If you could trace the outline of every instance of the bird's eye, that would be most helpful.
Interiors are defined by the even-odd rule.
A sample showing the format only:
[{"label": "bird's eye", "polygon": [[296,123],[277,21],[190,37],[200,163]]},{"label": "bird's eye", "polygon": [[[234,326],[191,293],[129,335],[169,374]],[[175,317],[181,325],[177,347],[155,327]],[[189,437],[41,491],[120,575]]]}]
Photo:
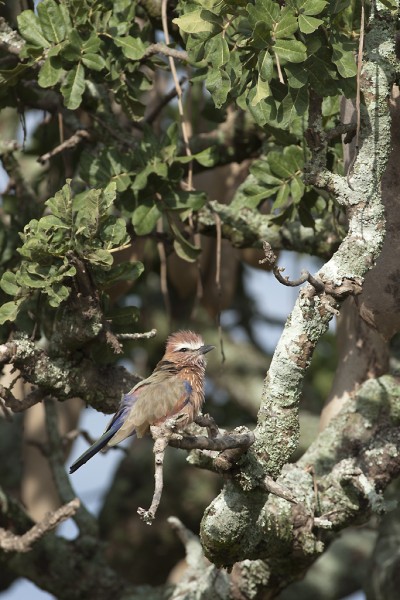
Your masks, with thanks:
[{"label": "bird's eye", "polygon": [[180,347],[179,352],[187,352],[189,349],[185,347],[181,348]]}]

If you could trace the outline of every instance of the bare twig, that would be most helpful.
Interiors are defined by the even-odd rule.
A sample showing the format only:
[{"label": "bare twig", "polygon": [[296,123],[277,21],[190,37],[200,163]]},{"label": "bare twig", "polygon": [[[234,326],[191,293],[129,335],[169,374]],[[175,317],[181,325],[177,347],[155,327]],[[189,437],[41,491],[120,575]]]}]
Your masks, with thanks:
[{"label": "bare twig", "polygon": [[152,502],[150,508],[147,510],[139,507],[137,511],[141,518],[146,524],[151,525],[157,511],[161,498],[163,487],[163,464],[166,447],[168,446],[170,432],[166,428],[156,427],[151,427],[151,432],[155,440],[153,450],[155,457],[155,487]]},{"label": "bare twig", "polygon": [[216,229],[216,266],[215,281],[217,289],[217,319],[218,333],[220,345],[221,357],[221,362],[224,363],[226,359],[224,351],[223,337],[222,333],[221,318],[221,298],[222,294],[221,283],[221,259],[222,237],[222,230],[221,219],[218,213],[214,212],[214,216]]},{"label": "bare twig", "polygon": [[67,519],[74,516],[80,507],[80,502],[78,498],[75,498],[56,510],[49,513],[43,520],[32,527],[29,531],[22,535],[17,535],[0,527],[0,548],[6,552],[17,552],[24,553],[29,551],[32,545],[45,535],[48,532],[56,528],[61,523]]},{"label": "bare twig", "polygon": [[[147,47],[142,59],[143,60],[154,54],[163,54],[168,57],[173,59],[175,58],[187,62],[188,60],[188,56],[187,52],[178,50],[171,48],[167,45],[162,43],[155,43]],[[165,38],[168,44],[170,43],[168,34],[166,36],[164,31]]]},{"label": "bare twig", "polygon": [[276,279],[285,286],[294,287],[301,285],[307,281],[314,287],[317,293],[321,293],[325,291],[325,286],[322,280],[314,277],[307,271],[302,271],[301,277],[295,280],[290,281],[288,277],[281,276],[281,272],[285,269],[277,266],[276,262],[277,258],[268,242],[264,241],[263,246],[265,258],[258,261],[261,264],[266,264],[271,267]]},{"label": "bare twig", "polygon": [[124,333],[116,334],[116,338],[124,340],[125,339],[131,340],[142,339],[150,339],[156,336],[157,334],[157,330],[155,329],[149,330],[151,331],[140,333]]},{"label": "bare twig", "polygon": [[56,155],[66,149],[75,147],[82,141],[85,139],[90,139],[90,134],[87,130],[81,129],[75,132],[72,136],[67,139],[63,141],[57,146],[50,151],[37,158],[37,162],[43,164],[52,157]]},{"label": "bare twig", "polygon": [[[164,243],[162,239],[157,242],[157,246],[160,262],[160,282],[161,292],[163,297],[165,308],[169,323],[171,320],[171,307],[168,290],[167,271],[167,258]],[[161,217],[157,223],[157,233],[163,234],[163,222]]]},{"label": "bare twig", "polygon": [[[190,147],[189,136],[189,129],[185,117],[182,99],[182,89],[178,77],[173,55],[170,53],[168,56],[171,72],[177,92],[178,104],[178,108],[181,120],[182,133],[185,146],[185,151],[187,156],[191,156],[192,154]],[[161,11],[162,25],[166,43],[168,46],[170,43],[170,38],[168,29],[167,10],[167,0],[162,0]],[[188,178],[187,185],[189,190],[193,190],[193,160],[188,165]]]},{"label": "bare twig", "polygon": [[280,64],[280,61],[278,56],[276,52],[275,53],[276,64],[278,75],[278,76],[280,83],[285,84],[285,80],[284,80]]},{"label": "bare twig", "polygon": [[263,480],[262,487],[267,491],[294,504],[298,504],[298,502],[289,488],[281,484],[276,481],[270,476],[266,475]]},{"label": "bare twig", "polygon": [[14,396],[10,390],[1,385],[0,386],[0,396],[3,400],[6,407],[10,409],[15,413],[21,412],[42,401],[44,396],[44,392],[38,389],[34,390],[28,394],[22,399],[18,399]]},{"label": "bare twig", "polygon": [[[150,124],[154,121],[162,110],[172,99],[176,97],[178,93],[176,87],[174,87],[162,98],[158,105],[153,108],[143,120],[145,123]],[[187,76],[182,76],[179,80],[180,87],[187,81]]]}]

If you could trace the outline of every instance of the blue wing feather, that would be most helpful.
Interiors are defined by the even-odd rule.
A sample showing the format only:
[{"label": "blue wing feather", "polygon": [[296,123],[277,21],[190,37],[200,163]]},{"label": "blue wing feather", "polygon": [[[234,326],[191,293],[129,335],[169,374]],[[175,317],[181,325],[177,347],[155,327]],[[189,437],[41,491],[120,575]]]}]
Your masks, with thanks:
[{"label": "blue wing feather", "polygon": [[[82,454],[70,467],[69,473],[72,474],[101,450],[103,449],[122,426],[127,415],[131,409],[137,398],[134,394],[125,394],[122,398],[119,409],[118,410],[111,420],[103,435]],[[131,435],[132,435],[136,432],[133,431]]]}]

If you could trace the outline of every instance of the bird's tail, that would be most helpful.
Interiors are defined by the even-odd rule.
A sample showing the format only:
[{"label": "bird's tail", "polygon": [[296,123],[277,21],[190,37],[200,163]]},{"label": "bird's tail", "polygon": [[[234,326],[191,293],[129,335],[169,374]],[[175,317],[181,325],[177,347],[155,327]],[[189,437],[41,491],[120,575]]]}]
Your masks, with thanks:
[{"label": "bird's tail", "polygon": [[72,474],[103,448],[115,434],[121,426],[121,423],[117,422],[111,427],[92,445],[72,464],[68,473]]}]

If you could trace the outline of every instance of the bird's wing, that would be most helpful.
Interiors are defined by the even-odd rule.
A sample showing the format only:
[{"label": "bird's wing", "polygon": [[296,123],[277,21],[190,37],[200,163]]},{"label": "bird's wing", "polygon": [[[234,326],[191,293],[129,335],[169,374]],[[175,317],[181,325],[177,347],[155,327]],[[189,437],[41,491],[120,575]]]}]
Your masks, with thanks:
[{"label": "bird's wing", "polygon": [[[192,388],[188,381],[174,377],[169,376],[161,370],[155,370],[151,376],[139,384],[128,394],[124,398],[126,408],[123,417],[124,421],[115,436],[110,440],[109,445],[113,445],[118,443],[136,431],[139,438],[146,432],[150,425],[169,417],[180,411],[190,400]],[[130,400],[131,406],[127,408]]]}]

